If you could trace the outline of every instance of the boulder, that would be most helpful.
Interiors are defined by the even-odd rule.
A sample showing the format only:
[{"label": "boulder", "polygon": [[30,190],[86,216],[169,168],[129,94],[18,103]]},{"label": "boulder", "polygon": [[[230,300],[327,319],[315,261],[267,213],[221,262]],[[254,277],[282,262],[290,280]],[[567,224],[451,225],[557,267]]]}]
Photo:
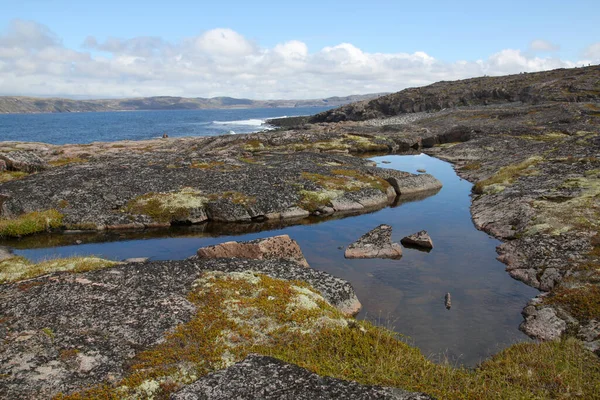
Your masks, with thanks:
[{"label": "boulder", "polygon": [[433,249],[433,243],[427,231],[423,230],[418,232],[411,235],[405,237],[401,239],[401,243],[405,246],[411,246],[423,248],[428,249]]},{"label": "boulder", "polygon": [[349,245],[345,252],[345,258],[390,258],[394,259],[402,257],[402,249],[399,244],[391,242],[392,227],[388,225],[382,224],[362,236],[355,242]]},{"label": "boulder", "polygon": [[258,239],[246,242],[240,242],[232,241],[223,243],[218,245],[205,247],[198,249],[197,254],[200,258],[236,258],[255,259],[259,260],[266,259],[284,259],[296,262],[308,268],[309,266],[297,242],[292,239],[287,235],[282,235],[262,239]]},{"label": "boulder", "polygon": [[439,190],[442,186],[442,183],[430,174],[422,173],[418,175],[396,170],[384,168],[378,168],[373,170],[373,174],[382,178],[392,185],[398,196],[399,195],[403,195],[422,192]]},{"label": "boulder", "polygon": [[[0,153],[0,161],[3,161],[6,169],[14,171],[21,171],[30,173],[40,171],[45,169],[49,166],[44,160],[35,153],[30,151],[17,151],[4,152]],[[2,168],[0,165],[0,171]]]},{"label": "boulder", "polygon": [[241,399],[296,399],[301,400],[324,399],[375,399],[418,400],[433,399],[429,396],[421,393],[408,392],[401,389],[362,385],[358,383],[329,377],[323,377],[293,364],[289,364],[271,357],[251,354],[242,361],[235,364],[226,369],[214,372],[203,377],[171,396],[171,400],[218,400]]}]

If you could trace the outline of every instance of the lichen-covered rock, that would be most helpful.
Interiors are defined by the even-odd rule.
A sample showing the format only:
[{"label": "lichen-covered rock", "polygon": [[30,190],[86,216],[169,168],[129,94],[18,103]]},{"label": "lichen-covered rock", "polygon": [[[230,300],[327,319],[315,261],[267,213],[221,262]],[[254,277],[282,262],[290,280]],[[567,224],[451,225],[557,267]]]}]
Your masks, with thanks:
[{"label": "lichen-covered rock", "polygon": [[390,183],[398,195],[406,195],[423,192],[435,192],[442,188],[442,183],[430,174],[413,174],[406,172],[383,168],[379,168],[376,173]]},{"label": "lichen-covered rock", "polygon": [[0,261],[2,261],[14,257],[14,255],[11,250],[11,249],[5,246],[0,246]]},{"label": "lichen-covered rock", "polygon": [[391,242],[392,227],[388,225],[382,224],[362,236],[355,242],[349,245],[345,251],[345,258],[400,258],[402,255],[402,249],[399,244]]},{"label": "lichen-covered rock", "polygon": [[296,262],[308,268],[309,266],[297,242],[286,235],[277,236],[243,242],[230,241],[213,246],[209,246],[198,249],[197,254],[199,258],[228,258],[265,259],[284,259]]},{"label": "lichen-covered rock", "polygon": [[328,377],[319,376],[295,365],[286,363],[271,357],[252,354],[245,359],[225,369],[210,374],[187,386],[171,396],[171,400],[188,400],[273,399],[313,400],[318,399],[362,399],[427,400],[433,398],[425,394],[410,392],[395,388],[387,388],[375,386],[367,386],[356,383]]},{"label": "lichen-covered rock", "polygon": [[535,298],[523,311],[525,321],[520,325],[520,329],[525,333],[531,337],[543,340],[554,340],[559,338],[564,334],[567,329],[567,322],[559,317],[554,308],[542,306],[539,298]]},{"label": "lichen-covered rock", "polygon": [[[42,158],[35,153],[30,151],[24,151],[16,150],[18,151],[4,152],[0,152],[0,161],[3,161],[6,170],[27,172],[29,173],[40,171],[45,169],[49,166]],[[0,165],[0,167],[0,172],[2,169]]]},{"label": "lichen-covered rock", "polygon": [[[123,264],[115,267],[76,274],[57,273],[13,283],[0,285],[0,336],[4,338],[0,345],[0,391],[7,398],[49,398],[60,392],[68,393],[103,382],[116,382],[124,376],[126,363],[142,350],[162,342],[165,334],[181,324],[190,321],[197,307],[187,298],[195,282],[207,271],[220,271],[224,273],[260,273],[274,278],[307,282],[329,303],[340,310],[358,311],[359,303],[350,284],[323,272],[303,267],[294,262],[275,260],[236,260],[232,259],[165,261]],[[306,304],[310,304],[313,295],[306,294]]]},{"label": "lichen-covered rock", "polygon": [[433,243],[427,231],[423,230],[416,233],[407,236],[401,239],[401,243],[406,246],[413,246],[422,248],[427,249],[433,249]]}]

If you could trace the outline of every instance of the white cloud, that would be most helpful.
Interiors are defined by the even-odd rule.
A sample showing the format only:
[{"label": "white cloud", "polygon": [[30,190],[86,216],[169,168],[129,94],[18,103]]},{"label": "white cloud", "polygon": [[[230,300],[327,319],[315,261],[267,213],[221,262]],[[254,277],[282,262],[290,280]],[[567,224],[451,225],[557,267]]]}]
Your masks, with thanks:
[{"label": "white cloud", "polygon": [[535,51],[544,52],[548,52],[557,51],[561,48],[559,46],[548,41],[540,39],[537,39],[532,41],[529,46],[530,50]]},{"label": "white cloud", "polygon": [[600,42],[590,45],[585,51],[584,56],[596,62],[600,62]]},{"label": "white cloud", "polygon": [[[360,93],[395,91],[408,87],[424,85],[441,80],[449,80],[485,75],[497,75],[575,66],[582,63],[533,56],[520,50],[508,49],[492,54],[489,58],[475,61],[443,62],[422,51],[411,53],[369,53],[349,43],[333,45],[311,53],[305,43],[295,40],[278,44],[270,48],[262,47],[230,29],[214,29],[176,43],[169,43],[158,37],[140,37],[127,39],[111,38],[101,41],[93,37],[86,38],[83,47],[94,52],[72,50],[63,46],[59,38],[46,27],[37,23],[17,20],[13,22],[7,32],[0,36],[0,70],[1,94],[75,96],[94,98],[162,95],[210,97],[215,96],[247,97],[260,99],[277,98],[313,98]],[[600,59],[600,43],[589,47],[585,55],[590,59]]]}]

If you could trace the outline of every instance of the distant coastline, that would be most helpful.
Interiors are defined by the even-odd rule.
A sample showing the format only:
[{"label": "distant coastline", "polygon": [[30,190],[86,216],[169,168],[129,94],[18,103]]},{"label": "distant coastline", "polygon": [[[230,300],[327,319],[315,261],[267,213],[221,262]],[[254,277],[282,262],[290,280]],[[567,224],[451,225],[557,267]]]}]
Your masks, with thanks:
[{"label": "distant coastline", "polygon": [[201,98],[191,98],[164,96],[146,97],[141,98],[77,100],[61,98],[43,98],[12,96],[0,96],[0,114],[64,113],[77,112],[115,112],[138,111],[167,110],[229,109],[274,108],[319,107],[327,106],[336,107],[359,101],[373,99],[386,94],[387,93],[377,93],[375,94],[355,95],[304,100],[260,100],[242,99],[227,97]]}]

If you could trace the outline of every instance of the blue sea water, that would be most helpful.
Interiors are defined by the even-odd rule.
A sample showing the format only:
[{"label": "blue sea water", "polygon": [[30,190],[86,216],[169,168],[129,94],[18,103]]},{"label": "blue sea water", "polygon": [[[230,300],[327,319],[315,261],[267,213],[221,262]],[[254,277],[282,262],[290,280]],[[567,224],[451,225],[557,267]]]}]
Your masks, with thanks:
[{"label": "blue sea water", "polygon": [[101,141],[132,140],[141,140],[159,137],[166,133],[170,137],[201,136],[211,136],[232,133],[249,133],[271,128],[264,123],[266,119],[287,116],[313,115],[332,107],[299,107],[295,108],[218,109],[194,110],[168,110],[112,112],[68,113],[42,114],[0,114],[0,141],[27,141],[57,144],[82,144]]}]

